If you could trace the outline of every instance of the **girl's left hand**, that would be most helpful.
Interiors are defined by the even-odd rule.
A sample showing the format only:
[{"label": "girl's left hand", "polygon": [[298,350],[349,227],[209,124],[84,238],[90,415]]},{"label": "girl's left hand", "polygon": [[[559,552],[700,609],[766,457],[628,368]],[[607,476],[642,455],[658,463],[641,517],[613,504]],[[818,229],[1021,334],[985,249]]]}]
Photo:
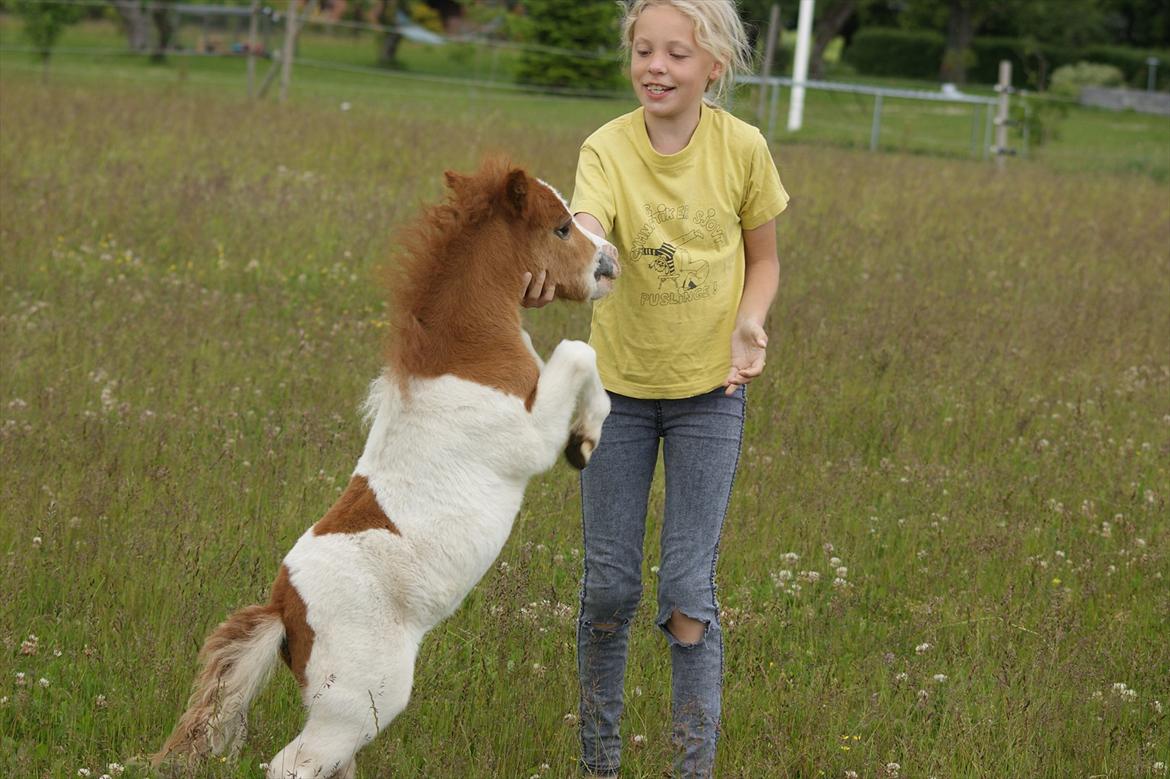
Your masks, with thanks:
[{"label": "girl's left hand", "polygon": [[767,336],[762,327],[754,321],[747,320],[737,324],[731,339],[731,366],[725,384],[727,396],[733,394],[738,386],[745,385],[761,374],[766,362]]}]

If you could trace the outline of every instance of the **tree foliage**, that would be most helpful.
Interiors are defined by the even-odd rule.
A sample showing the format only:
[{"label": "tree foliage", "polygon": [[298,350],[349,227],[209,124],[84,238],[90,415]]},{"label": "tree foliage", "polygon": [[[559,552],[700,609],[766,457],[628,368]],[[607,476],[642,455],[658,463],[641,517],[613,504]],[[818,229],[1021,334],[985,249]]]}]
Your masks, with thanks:
[{"label": "tree foliage", "polygon": [[24,24],[23,33],[37,49],[42,61],[47,65],[53,48],[66,27],[80,19],[82,12],[82,7],[74,5],[42,3],[34,0],[15,0],[15,9],[22,19]]},{"label": "tree foliage", "polygon": [[[562,51],[556,52],[534,48],[524,53],[519,72],[520,81],[547,86],[586,89],[611,89],[620,82],[620,65],[611,55],[619,39],[619,8],[615,2],[582,2],[578,0],[526,0],[523,32],[526,42]],[[579,56],[563,52],[581,52]]]}]

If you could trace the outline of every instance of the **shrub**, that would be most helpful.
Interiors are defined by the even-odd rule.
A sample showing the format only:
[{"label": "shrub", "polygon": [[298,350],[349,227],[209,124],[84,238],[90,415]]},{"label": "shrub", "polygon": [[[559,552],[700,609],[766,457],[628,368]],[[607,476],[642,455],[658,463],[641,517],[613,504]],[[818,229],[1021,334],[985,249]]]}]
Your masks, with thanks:
[{"label": "shrub", "polygon": [[531,42],[545,47],[582,52],[598,52],[598,57],[575,56],[561,52],[533,50],[526,51],[522,59],[518,75],[522,82],[538,85],[584,89],[611,89],[620,84],[620,67],[617,59],[606,55],[618,40],[618,9],[616,3],[602,2],[583,3],[578,0],[526,0],[527,37]]},{"label": "shrub", "polygon": [[1079,98],[1081,89],[1086,86],[1116,87],[1124,84],[1124,75],[1120,69],[1111,65],[1081,61],[1073,65],[1065,65],[1057,69],[1053,74],[1050,87],[1050,92],[1064,97]]},{"label": "shrub", "polygon": [[864,28],[856,34],[844,54],[845,61],[860,73],[866,75],[897,76],[911,78],[937,78],[945,47],[944,37],[932,31],[914,31],[889,28]]}]

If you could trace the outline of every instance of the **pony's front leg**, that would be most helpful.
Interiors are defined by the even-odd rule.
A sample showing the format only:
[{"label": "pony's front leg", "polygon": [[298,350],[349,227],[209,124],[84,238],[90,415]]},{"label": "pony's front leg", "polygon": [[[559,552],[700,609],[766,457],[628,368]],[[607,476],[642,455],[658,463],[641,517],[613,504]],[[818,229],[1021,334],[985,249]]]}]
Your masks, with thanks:
[{"label": "pony's front leg", "polygon": [[551,467],[559,450],[574,450],[576,461],[570,456],[570,462],[582,469],[599,440],[601,426],[609,412],[609,399],[601,385],[596,366],[596,355],[592,348],[580,341],[562,341],[556,348],[541,372],[530,416],[546,448],[541,457],[543,468]]},{"label": "pony's front leg", "polygon": [[611,401],[602,384],[594,362],[594,366],[585,382],[579,397],[577,413],[571,424],[568,440],[564,452],[567,461],[580,471],[585,468],[600,439],[602,426],[610,411]]}]

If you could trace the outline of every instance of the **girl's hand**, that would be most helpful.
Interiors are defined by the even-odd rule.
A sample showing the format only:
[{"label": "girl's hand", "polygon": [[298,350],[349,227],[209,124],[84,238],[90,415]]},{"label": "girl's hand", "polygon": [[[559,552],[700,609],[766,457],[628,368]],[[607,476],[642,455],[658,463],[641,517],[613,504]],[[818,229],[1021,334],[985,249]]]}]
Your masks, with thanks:
[{"label": "girl's hand", "polygon": [[732,395],[738,386],[745,385],[761,374],[766,362],[767,335],[759,324],[749,319],[737,324],[731,339],[731,366],[724,385],[726,389],[725,394]]},{"label": "girl's hand", "polygon": [[527,308],[542,308],[553,300],[555,295],[555,283],[546,283],[546,271],[542,270],[535,280],[530,272],[525,272],[522,282],[523,286],[521,301],[522,305]]}]

